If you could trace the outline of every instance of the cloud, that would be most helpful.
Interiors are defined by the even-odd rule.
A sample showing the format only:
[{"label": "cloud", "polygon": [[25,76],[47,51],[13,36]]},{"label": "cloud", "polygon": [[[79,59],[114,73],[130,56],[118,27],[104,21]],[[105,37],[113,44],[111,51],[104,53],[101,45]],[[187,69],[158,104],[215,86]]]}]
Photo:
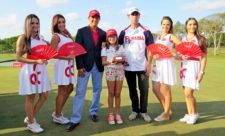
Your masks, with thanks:
[{"label": "cloud", "polygon": [[23,29],[23,25],[20,23],[19,23],[17,14],[12,14],[5,16],[1,16],[0,19],[0,29],[1,31],[0,36],[1,40],[3,38],[5,38],[18,35],[22,33]]},{"label": "cloud", "polygon": [[16,14],[12,14],[7,16],[1,17],[0,18],[0,28],[6,27],[10,27],[16,25],[16,24],[18,20],[17,19],[17,15]]},{"label": "cloud", "polygon": [[107,22],[100,22],[99,27],[106,31],[107,31],[107,30],[112,28],[117,30],[117,33],[120,28],[120,25],[116,24],[112,24]]},{"label": "cloud", "polygon": [[65,4],[69,2],[69,0],[36,0],[37,5],[42,8],[47,8],[57,5]]},{"label": "cloud", "polygon": [[124,15],[127,15],[128,9],[131,7],[133,7],[133,1],[132,0],[128,0],[128,2],[127,0],[125,6],[122,10],[122,14]]},{"label": "cloud", "polygon": [[79,14],[75,12],[70,12],[72,13],[66,13],[65,16],[67,22],[74,22],[80,19],[80,18]]},{"label": "cloud", "polygon": [[130,0],[128,0],[126,3],[127,8],[128,7],[132,6],[133,2]]},{"label": "cloud", "polygon": [[196,0],[196,1],[189,3],[185,3],[179,7],[182,10],[187,11],[198,12],[202,12],[204,11],[217,9],[221,8],[225,8],[225,1],[223,0],[216,0],[212,1],[206,0]]}]

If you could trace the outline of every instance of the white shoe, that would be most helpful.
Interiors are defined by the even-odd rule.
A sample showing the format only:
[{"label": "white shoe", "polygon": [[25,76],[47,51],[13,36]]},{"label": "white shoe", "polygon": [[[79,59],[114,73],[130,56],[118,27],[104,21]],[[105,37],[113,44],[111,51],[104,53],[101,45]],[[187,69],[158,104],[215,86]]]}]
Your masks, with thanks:
[{"label": "white shoe", "polygon": [[151,120],[150,116],[146,113],[140,113],[141,117],[147,122],[151,122]]},{"label": "white shoe", "polygon": [[62,113],[60,117],[56,117],[55,114],[55,112],[52,113],[53,121],[53,122],[61,124],[67,124],[71,121],[70,120],[63,116],[63,115]]},{"label": "white shoe", "polygon": [[137,112],[133,112],[129,115],[128,119],[131,120],[133,120],[137,118],[138,114]]},{"label": "white shoe", "polygon": [[[24,123],[29,124],[28,117],[25,117],[24,122]],[[33,119],[33,123],[37,123],[35,124],[38,125],[40,128],[40,124],[38,123],[37,122],[35,118]]]},{"label": "white shoe", "polygon": [[187,122],[189,119],[189,114],[185,114],[183,118],[179,119],[180,122]]},{"label": "white shoe", "polygon": [[155,118],[153,119],[158,122],[165,121],[169,120],[170,118],[168,115],[167,119],[164,115],[164,113],[162,113]]},{"label": "white shoe", "polygon": [[44,131],[44,129],[40,127],[40,126],[35,123],[31,123],[33,124],[27,124],[27,127],[31,132],[36,133],[40,133]]},{"label": "white shoe", "polygon": [[191,115],[189,115],[189,119],[185,122],[188,124],[195,124],[197,121],[199,117],[199,116],[198,112],[197,114]]}]

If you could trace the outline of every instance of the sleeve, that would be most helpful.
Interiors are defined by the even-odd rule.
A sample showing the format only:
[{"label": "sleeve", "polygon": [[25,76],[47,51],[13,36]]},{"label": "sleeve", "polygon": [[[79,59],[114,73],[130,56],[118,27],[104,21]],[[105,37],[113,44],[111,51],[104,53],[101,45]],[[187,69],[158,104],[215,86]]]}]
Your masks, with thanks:
[{"label": "sleeve", "polygon": [[[81,56],[77,56],[76,59],[76,65],[77,69],[79,69],[84,68],[83,57],[83,55],[79,55]],[[76,36],[75,42],[76,42],[81,45],[84,46],[83,43],[82,33],[80,29],[79,29]]]},{"label": "sleeve", "polygon": [[104,42],[106,42],[106,32],[104,31],[103,43]]},{"label": "sleeve", "polygon": [[122,45],[124,44],[124,41],[125,31],[121,31],[121,32],[118,39],[119,44]]},{"label": "sleeve", "polygon": [[106,53],[106,48],[102,48],[101,52],[101,56],[107,56]]},{"label": "sleeve", "polygon": [[150,43],[151,44],[155,42],[154,41],[152,34],[149,30],[148,30],[144,32],[145,38],[145,42],[147,47]]}]

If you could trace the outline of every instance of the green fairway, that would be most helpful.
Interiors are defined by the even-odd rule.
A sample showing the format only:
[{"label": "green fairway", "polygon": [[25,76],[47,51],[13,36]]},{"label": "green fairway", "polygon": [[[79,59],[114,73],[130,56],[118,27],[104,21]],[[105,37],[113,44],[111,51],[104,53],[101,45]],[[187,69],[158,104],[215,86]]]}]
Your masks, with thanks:
[{"label": "green fairway", "polygon": [[[163,122],[159,123],[155,122],[149,123],[145,123],[141,118],[130,122],[127,118],[131,110],[131,105],[127,85],[125,81],[122,92],[121,114],[125,121],[125,123],[121,125],[114,125],[112,126],[107,124],[107,116],[108,112],[107,105],[107,88],[104,76],[103,87],[101,98],[101,109],[99,115],[101,120],[97,123],[94,123],[89,119],[88,114],[89,106],[91,105],[92,93],[92,86],[90,81],[89,84],[82,115],[83,117],[80,124],[73,132],[65,132],[65,126],[54,124],[52,121],[51,115],[54,110],[55,98],[57,92],[54,84],[53,89],[49,94],[48,100],[42,108],[37,117],[38,122],[42,125],[45,130],[43,134],[34,134],[26,130],[26,126],[23,122],[25,115],[24,106],[25,96],[18,96],[18,77],[20,69],[19,68],[5,67],[0,67],[0,135],[9,136],[37,136],[35,135],[44,136],[84,136],[88,135],[103,136],[138,136],[136,135],[147,136],[153,135],[156,136],[172,136],[176,135],[187,136],[225,136],[225,58],[225,54],[221,54],[217,56],[213,56],[210,52],[206,69],[206,73],[200,87],[200,91],[196,92],[195,94],[197,101],[198,110],[201,116],[197,124],[195,125],[188,125],[177,121],[186,113],[186,106],[182,89],[179,84],[175,85],[172,89],[173,98],[172,117],[170,121]],[[162,109],[150,87],[149,92],[149,99],[148,112],[152,118],[153,118],[162,112]],[[65,116],[68,117],[72,114],[72,106],[74,93],[73,91],[65,106],[63,111]],[[52,80],[53,70],[53,65],[49,65],[48,68]]]}]

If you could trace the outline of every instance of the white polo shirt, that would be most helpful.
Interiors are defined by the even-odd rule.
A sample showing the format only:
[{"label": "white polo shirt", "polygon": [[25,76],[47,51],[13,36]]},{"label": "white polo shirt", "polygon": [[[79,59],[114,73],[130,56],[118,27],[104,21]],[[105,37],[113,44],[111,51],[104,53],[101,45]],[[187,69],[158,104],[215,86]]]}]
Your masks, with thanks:
[{"label": "white polo shirt", "polygon": [[146,60],[145,52],[146,48],[145,38],[144,31],[146,31],[147,30],[142,27],[144,26],[139,26],[135,29],[128,27],[129,28],[125,29],[124,42],[125,52],[125,56],[129,65],[127,66],[125,66],[125,70],[130,71],[143,71],[145,70]]},{"label": "white polo shirt", "polygon": [[[122,56],[120,55],[125,56],[124,52],[124,48],[121,44],[118,50],[114,49],[116,48],[112,46],[109,46],[108,50],[106,47],[102,48],[101,52],[101,56],[106,56],[107,60],[108,61],[112,61],[113,57],[118,56]],[[113,67],[117,66],[114,64],[110,64],[112,65],[108,65],[105,67]]]}]

